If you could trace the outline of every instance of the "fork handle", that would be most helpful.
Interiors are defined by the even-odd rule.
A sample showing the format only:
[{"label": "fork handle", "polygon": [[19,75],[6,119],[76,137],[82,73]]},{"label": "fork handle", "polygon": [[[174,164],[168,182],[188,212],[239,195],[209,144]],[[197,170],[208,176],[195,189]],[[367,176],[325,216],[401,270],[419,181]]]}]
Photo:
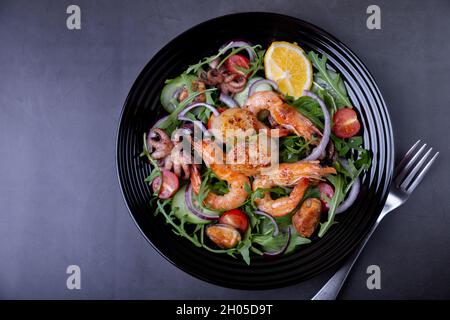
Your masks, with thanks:
[{"label": "fork handle", "polygon": [[363,250],[368,241],[371,237],[374,232],[385,215],[394,209],[390,206],[386,206],[362,242],[354,253],[347,258],[345,262],[333,276],[320,290],[311,300],[335,300],[337,297],[346,279],[354,264]]},{"label": "fork handle", "polygon": [[337,297],[348,275],[359,256],[367,243],[383,218],[389,213],[401,205],[403,201],[401,201],[395,197],[392,193],[389,193],[384,206],[381,212],[376,221],[362,242],[352,255],[349,256],[345,262],[329,281],[328,281],[312,299],[313,300],[335,300]]}]

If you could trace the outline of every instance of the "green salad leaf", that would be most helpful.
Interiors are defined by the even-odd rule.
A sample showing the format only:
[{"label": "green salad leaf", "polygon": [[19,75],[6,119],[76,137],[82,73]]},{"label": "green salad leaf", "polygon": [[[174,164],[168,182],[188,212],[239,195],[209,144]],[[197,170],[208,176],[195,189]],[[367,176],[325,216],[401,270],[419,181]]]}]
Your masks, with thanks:
[{"label": "green salad leaf", "polygon": [[308,55],[309,60],[313,63],[314,67],[319,71],[314,74],[314,84],[315,90],[325,90],[329,92],[332,96],[336,104],[337,108],[346,107],[353,107],[348,97],[346,88],[344,83],[339,74],[327,68],[327,59],[328,59],[326,55],[322,55],[321,59],[318,54],[312,51],[310,51]]},{"label": "green salad leaf", "polygon": [[280,138],[279,159],[280,163],[290,163],[299,161],[303,159],[310,150],[310,143],[306,142],[304,138],[300,136],[295,135],[293,136],[288,136]]},{"label": "green salad leaf", "polygon": [[188,67],[184,73],[187,74],[196,74],[205,66],[226,53],[228,50],[232,49],[229,54],[224,57],[221,61],[217,67],[218,68],[230,57],[244,50],[249,49],[253,50],[258,60],[259,54],[256,50],[261,48],[261,45],[249,46],[244,46],[237,48],[231,48],[230,43],[224,47],[219,50],[217,54],[208,57],[201,60],[197,63]]},{"label": "green salad leaf", "polygon": [[[161,213],[164,217],[167,223],[173,227],[172,231],[177,235],[186,238],[196,246],[198,247],[202,247],[202,243],[200,242],[196,232],[200,229],[196,228],[193,233],[189,233],[186,229],[186,223],[184,219],[179,220],[179,218],[176,218],[171,209],[168,213],[166,210],[166,206],[171,206],[172,199],[165,199],[167,200],[158,199],[157,203],[157,208],[154,215]],[[179,223],[176,223],[176,219],[180,221]]]},{"label": "green salad leaf", "polygon": [[161,122],[158,126],[158,128],[163,129],[169,134],[171,134],[177,127],[181,122],[177,118],[180,112],[189,104],[194,101],[195,97],[204,93],[206,95],[210,92],[218,90],[215,88],[211,88],[201,92],[192,92],[186,99],[179,103],[172,113],[166,118],[166,120]]},{"label": "green salad leaf", "polygon": [[292,97],[287,97],[287,102],[298,110],[302,115],[306,117],[319,129],[323,129],[324,125],[323,111],[317,101],[312,98],[308,96],[303,96],[297,99],[292,99]]},{"label": "green salad leaf", "polygon": [[286,250],[285,254],[287,254],[295,250],[298,246],[311,243],[311,240],[307,238],[300,236],[293,226],[290,226],[291,230],[291,239],[289,244]]},{"label": "green salad leaf", "polygon": [[339,175],[328,175],[327,179],[334,187],[334,194],[329,203],[330,208],[328,212],[327,222],[320,223],[320,228],[318,233],[319,237],[323,237],[330,227],[336,223],[334,219],[336,210],[340,203],[344,200],[345,196],[344,187],[345,185],[343,176],[338,174]]}]

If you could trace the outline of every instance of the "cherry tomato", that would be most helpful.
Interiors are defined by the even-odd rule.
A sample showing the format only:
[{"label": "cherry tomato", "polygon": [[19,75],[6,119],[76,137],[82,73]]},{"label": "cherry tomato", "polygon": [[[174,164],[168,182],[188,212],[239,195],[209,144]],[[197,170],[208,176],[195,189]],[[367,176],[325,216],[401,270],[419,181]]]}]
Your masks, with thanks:
[{"label": "cherry tomato", "polygon": [[333,125],[332,130],[335,135],[340,138],[349,138],[355,136],[359,131],[361,126],[356,113],[353,109],[347,108],[342,108],[335,113],[333,117]]},{"label": "cherry tomato", "polygon": [[[209,119],[208,118],[207,128],[211,130],[212,122],[214,115],[211,115]],[[228,109],[223,107],[218,107],[217,110],[219,113],[220,114],[224,112],[224,111]]]},{"label": "cherry tomato", "polygon": [[225,66],[227,70],[231,73],[236,73],[245,75],[242,69],[249,69],[250,67],[250,63],[249,59],[242,55],[238,54],[235,55],[230,57],[225,61]]},{"label": "cherry tomato", "polygon": [[322,203],[322,207],[323,211],[327,212],[329,209],[329,205],[326,198],[330,199],[332,198],[334,194],[334,190],[332,186],[329,184],[324,182],[320,182],[322,183],[319,183],[318,187],[320,191],[320,198]]},{"label": "cherry tomato", "polygon": [[[179,187],[179,180],[177,176],[172,172],[168,170],[164,169],[162,171],[161,169],[162,177],[162,183],[158,197],[162,199],[166,199],[170,198],[175,194]],[[153,180],[152,184],[152,188],[154,192],[157,192],[160,185],[160,177],[158,176]]]},{"label": "cherry tomato", "polygon": [[244,214],[241,210],[235,209],[233,209],[222,214],[222,215],[219,220],[219,223],[230,225],[238,230],[242,233],[245,233],[248,227],[248,219],[245,213]]}]

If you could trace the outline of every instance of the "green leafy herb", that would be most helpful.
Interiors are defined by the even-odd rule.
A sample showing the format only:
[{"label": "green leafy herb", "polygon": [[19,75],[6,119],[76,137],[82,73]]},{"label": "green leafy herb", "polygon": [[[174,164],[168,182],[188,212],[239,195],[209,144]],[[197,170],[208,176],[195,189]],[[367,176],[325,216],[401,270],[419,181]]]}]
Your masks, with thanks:
[{"label": "green leafy herb", "polygon": [[161,122],[158,126],[159,128],[164,129],[167,133],[171,134],[177,127],[181,122],[177,118],[179,113],[199,95],[217,90],[216,88],[211,88],[201,92],[194,92],[187,97],[186,99],[179,103],[172,113],[167,117],[165,121]]},{"label": "green leafy herb", "polygon": [[222,55],[228,50],[231,48],[229,46],[225,46],[225,47],[219,50],[217,54],[203,59],[198,62],[197,64],[191,65],[188,67],[184,73],[187,74],[197,74],[200,69],[205,65],[209,64],[210,63],[221,56]]},{"label": "green leafy herb", "polygon": [[308,96],[303,96],[295,100],[291,98],[287,99],[288,103],[297,109],[302,115],[306,117],[319,129],[323,129],[324,125],[323,123],[324,121],[323,112],[320,106],[317,101],[312,98]]},{"label": "green leafy herb", "polygon": [[333,134],[332,133],[331,138],[334,144],[335,148],[337,152],[340,157],[345,157],[349,151],[353,149],[359,151],[366,150],[361,147],[362,145],[363,140],[361,136],[355,136],[346,140],[337,137]]},{"label": "green leafy herb", "polygon": [[329,182],[333,184],[334,188],[334,194],[329,204],[330,208],[328,212],[328,217],[326,222],[320,224],[319,237],[323,237],[330,227],[336,223],[334,219],[336,210],[339,205],[344,199],[345,195],[344,190],[344,179],[342,175],[329,175],[327,178]]},{"label": "green leafy herb", "polygon": [[218,65],[217,68],[220,68],[223,64],[227,60],[231,57],[244,50],[250,49],[251,50],[254,52],[255,56],[258,56],[256,49],[262,48],[261,47],[260,45],[256,45],[254,46],[244,46],[237,48],[233,49],[230,53],[223,58]]},{"label": "green leafy herb", "polygon": [[250,251],[249,251],[252,246],[252,240],[251,229],[248,229],[244,237],[238,245],[236,249],[241,255],[243,259],[247,264],[248,265],[250,265]]},{"label": "green leafy herb", "polygon": [[143,180],[149,184],[151,184],[155,178],[157,178],[160,174],[159,170],[152,170],[149,176],[148,176]]},{"label": "green leafy herb", "polygon": [[269,231],[264,234],[256,234],[252,236],[252,242],[255,244],[259,245],[262,249],[263,251],[268,252],[275,252],[279,250],[286,244],[287,238],[287,233],[281,233],[274,237],[272,233],[273,233],[273,231]]},{"label": "green leafy herb", "polygon": [[299,161],[305,157],[309,153],[310,149],[310,143],[306,142],[304,138],[296,135],[292,136],[281,137],[280,141],[279,154],[279,159],[280,163],[290,163]]},{"label": "green leafy herb", "polygon": [[346,106],[347,107],[351,107],[352,105],[347,95],[345,85],[339,74],[327,68],[327,59],[326,55],[322,55],[321,59],[318,54],[312,51],[310,51],[308,55],[309,60],[313,63],[315,67],[318,71],[314,76],[314,84],[317,89],[325,89],[332,95],[335,100],[336,104],[338,108]]},{"label": "green leafy herb", "polygon": [[287,254],[295,250],[297,246],[298,246],[311,243],[311,240],[307,238],[305,238],[299,235],[295,228],[292,226],[290,226],[291,232],[291,239],[289,244],[286,250],[285,254]]},{"label": "green leafy herb", "polygon": [[323,89],[320,89],[316,91],[317,95],[323,100],[328,109],[329,110],[331,119],[332,119],[335,112],[336,112],[338,108],[334,98],[328,91]]},{"label": "green leafy herb", "polygon": [[173,232],[179,236],[186,238],[196,246],[199,247],[203,247],[196,234],[197,233],[190,234],[186,231],[185,226],[185,221],[181,218],[179,225],[174,221],[178,218],[173,217],[173,212],[171,211],[168,213],[165,208],[166,206],[171,204],[172,199],[168,199],[164,200],[159,199],[157,202],[157,209],[156,214],[161,213],[165,218],[167,223],[173,227]]},{"label": "green leafy herb", "polygon": [[258,73],[259,71],[264,70],[264,66],[263,62],[265,51],[266,50],[257,50],[254,46],[256,54],[255,59],[253,59],[250,63],[250,68],[247,69],[236,66],[238,70],[243,72],[245,76],[252,76]]},{"label": "green leafy herb", "polygon": [[[220,49],[217,54],[203,59],[201,60],[196,64],[189,66],[185,72],[183,73],[188,74],[197,74],[198,71],[204,66],[210,63],[224,54],[230,49],[231,41],[228,45]],[[219,68],[223,63],[226,60],[231,56],[239,52],[248,48],[249,48],[254,51],[261,46],[257,45],[252,47],[248,46],[244,46],[239,48],[233,49],[221,62],[218,66],[217,68]]]}]

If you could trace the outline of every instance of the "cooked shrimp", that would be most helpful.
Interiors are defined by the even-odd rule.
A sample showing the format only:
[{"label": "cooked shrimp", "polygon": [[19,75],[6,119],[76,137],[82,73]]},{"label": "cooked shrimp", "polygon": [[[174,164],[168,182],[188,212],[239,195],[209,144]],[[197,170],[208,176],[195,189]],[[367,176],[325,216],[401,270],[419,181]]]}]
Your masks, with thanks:
[{"label": "cooked shrimp", "polygon": [[[290,213],[296,208],[303,196],[305,192],[309,185],[309,179],[303,178],[294,188],[288,196],[279,198],[274,201],[271,197],[270,192],[265,192],[263,198],[254,200],[259,210],[263,211],[276,217],[280,217]],[[270,188],[274,186],[270,180],[255,180],[253,183],[253,190],[260,188]]]},{"label": "cooked shrimp", "polygon": [[[247,101],[246,108],[255,115],[264,110],[268,110],[274,121],[284,127],[291,130],[296,134],[303,137],[308,141],[316,143],[320,140],[321,132],[313,125],[311,121],[298,112],[295,108],[287,104],[281,99],[279,95],[272,91],[260,91],[253,94]],[[314,135],[318,135],[316,139],[314,139]]]},{"label": "cooked shrimp", "polygon": [[211,129],[216,137],[218,137],[221,141],[225,142],[229,139],[237,136],[248,135],[254,132],[258,132],[263,129],[266,130],[267,134],[272,137],[280,137],[288,134],[287,130],[273,130],[268,128],[267,126],[257,119],[256,115],[248,110],[239,108],[231,108],[226,110],[216,117],[213,116],[211,123]]},{"label": "cooked shrimp", "polygon": [[301,161],[293,163],[283,163],[279,164],[277,168],[266,171],[259,175],[255,177],[255,181],[258,180],[267,180],[271,181],[272,185],[277,186],[293,186],[297,184],[302,178],[308,178],[314,180],[321,180],[325,176],[329,174],[336,174],[335,168],[331,167],[323,167],[320,165],[320,161],[316,160],[311,161]]},{"label": "cooked shrimp", "polygon": [[244,174],[247,176],[253,176],[259,174],[263,168],[264,169],[268,170],[270,166],[278,164],[279,153],[278,148],[278,144],[276,140],[263,134],[258,134],[253,136],[248,137],[244,140],[241,139],[231,146],[230,147],[226,155],[228,164],[229,164],[233,171]]},{"label": "cooked shrimp", "polygon": [[191,168],[190,177],[190,181],[193,189],[196,194],[198,194],[200,189],[201,183],[201,177],[198,166],[196,165],[192,165]]},{"label": "cooked shrimp", "polygon": [[296,163],[286,163],[280,164],[278,168],[267,172],[263,175],[259,175],[255,177],[252,187],[255,192],[258,188],[267,189],[276,186],[295,186],[289,196],[279,198],[275,200],[270,197],[270,192],[265,192],[263,198],[259,199],[255,199],[255,203],[260,210],[275,216],[283,216],[293,211],[299,203],[303,196],[309,184],[309,179],[315,180],[319,180],[324,176],[328,174],[335,174],[336,170],[331,167],[321,167],[318,161],[301,161]]},{"label": "cooked shrimp", "polygon": [[250,187],[250,181],[248,177],[242,174],[233,171],[229,169],[227,165],[215,165],[211,165],[211,169],[216,175],[219,179],[224,180],[228,182],[229,192],[223,195],[218,195],[211,191],[209,192],[204,201],[206,206],[214,210],[223,210],[225,211],[237,208],[244,204],[249,195],[245,188],[246,183]]},{"label": "cooked shrimp", "polygon": [[[212,210],[220,210],[227,211],[241,206],[246,200],[249,194],[245,189],[245,185],[250,186],[250,181],[248,177],[243,174],[231,170],[230,166],[220,162],[221,150],[215,147],[215,142],[203,140],[203,141],[194,141],[194,149],[201,154],[203,159],[205,162],[219,179],[224,180],[228,183],[229,192],[223,195],[218,195],[211,191],[207,195],[204,200],[204,204]],[[191,178],[198,184],[198,177]],[[192,174],[199,174],[197,169],[195,173],[193,170]],[[194,192],[197,188],[193,185]]]}]

